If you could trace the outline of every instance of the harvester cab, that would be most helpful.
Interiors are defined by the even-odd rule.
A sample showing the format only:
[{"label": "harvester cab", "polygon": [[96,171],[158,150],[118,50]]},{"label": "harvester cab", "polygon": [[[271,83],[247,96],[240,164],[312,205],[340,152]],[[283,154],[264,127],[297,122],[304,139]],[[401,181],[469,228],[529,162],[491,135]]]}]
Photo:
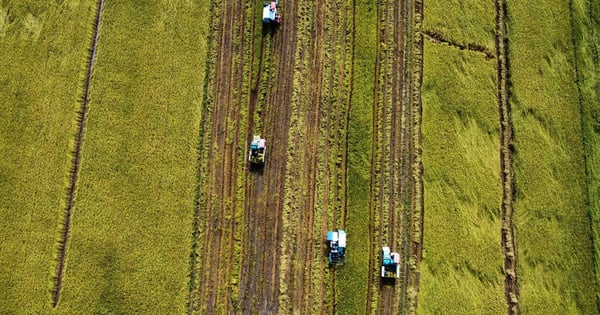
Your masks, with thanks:
[{"label": "harvester cab", "polygon": [[265,163],[266,145],[266,140],[261,138],[260,136],[255,135],[250,145],[250,150],[248,159],[250,163],[258,165],[262,165]]},{"label": "harvester cab", "polygon": [[340,230],[336,231],[327,231],[327,242],[329,249],[328,258],[330,266],[340,264],[344,264],[346,259],[346,234],[344,230]]},{"label": "harvester cab", "polygon": [[389,247],[384,246],[382,249],[381,273],[382,278],[400,278],[400,263],[399,265],[400,256],[398,253],[392,252]]},{"label": "harvester cab", "polygon": [[278,11],[277,9],[279,6],[278,1],[272,1],[264,3],[263,8],[263,24],[267,25],[271,24],[278,25],[281,23],[281,15]]}]

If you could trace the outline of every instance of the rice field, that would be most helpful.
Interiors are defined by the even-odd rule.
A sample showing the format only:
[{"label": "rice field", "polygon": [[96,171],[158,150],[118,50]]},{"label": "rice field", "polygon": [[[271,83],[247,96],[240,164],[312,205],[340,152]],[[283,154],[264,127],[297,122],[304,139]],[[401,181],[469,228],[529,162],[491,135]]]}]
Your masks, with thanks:
[{"label": "rice field", "polygon": [[[586,0],[533,2],[509,0],[444,1],[281,0],[282,24],[277,27],[261,25],[262,1],[114,0],[59,0],[51,2],[0,0],[0,235],[4,235],[0,251],[0,314],[138,313],[143,314],[265,313],[322,314],[597,314],[600,306],[600,183],[599,179],[600,87],[598,52],[600,45],[600,4]],[[327,267],[325,232],[339,228],[349,233],[346,265]],[[388,284],[379,278],[380,248],[384,244],[401,253],[401,277]],[[267,162],[259,171],[248,165],[246,141],[260,133],[268,142]],[[507,248],[507,230],[513,239],[515,248]],[[514,258],[516,270],[506,267]]]},{"label": "rice field", "polygon": [[69,165],[69,156],[76,125],[76,112],[82,79],[82,67],[86,56],[85,51],[89,44],[89,30],[93,16],[93,2],[89,1],[77,5],[58,7],[51,4],[41,4],[37,1],[1,1],[0,6],[0,118],[0,233],[3,239],[0,248],[0,289],[3,297],[0,303],[0,313],[8,314],[21,313],[25,310],[31,313],[48,313],[51,307],[50,300],[57,250],[57,243],[65,201],[65,190]]}]

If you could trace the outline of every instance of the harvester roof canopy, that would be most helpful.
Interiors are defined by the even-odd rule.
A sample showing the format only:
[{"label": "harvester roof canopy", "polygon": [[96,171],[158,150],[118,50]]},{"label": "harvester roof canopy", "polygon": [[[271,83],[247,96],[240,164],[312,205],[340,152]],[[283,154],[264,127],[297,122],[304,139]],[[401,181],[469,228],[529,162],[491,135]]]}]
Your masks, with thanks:
[{"label": "harvester roof canopy", "polygon": [[277,11],[272,5],[265,5],[263,8],[263,21],[267,23],[276,19]]}]

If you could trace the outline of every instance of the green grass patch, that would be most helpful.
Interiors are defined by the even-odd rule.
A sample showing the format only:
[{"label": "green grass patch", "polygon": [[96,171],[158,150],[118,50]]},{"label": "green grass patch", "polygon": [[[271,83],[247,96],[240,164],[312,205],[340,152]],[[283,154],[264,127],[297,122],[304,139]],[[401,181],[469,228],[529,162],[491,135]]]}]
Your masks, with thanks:
[{"label": "green grass patch", "polygon": [[579,89],[582,120],[582,127],[584,142],[584,148],[586,160],[589,211],[592,224],[594,245],[594,258],[596,278],[596,300],[597,306],[600,310],[600,197],[600,150],[600,67],[598,61],[600,46],[600,2],[584,1],[572,1],[571,8],[571,20],[578,74],[577,80]]},{"label": "green grass patch", "polygon": [[85,61],[93,18],[93,1],[83,1],[77,5],[24,0],[20,1],[0,1],[0,102],[2,106],[0,118],[0,233],[2,240],[0,247],[0,290],[2,297],[0,304],[0,314],[28,313],[37,314],[48,313],[51,306],[51,296],[53,280],[56,270],[57,243],[64,213],[71,146],[76,127],[76,111],[79,106]]},{"label": "green grass patch", "polygon": [[369,257],[371,242],[369,238],[370,180],[372,138],[373,100],[373,86],[376,50],[376,29],[372,26],[376,25],[376,4],[371,1],[361,0],[355,2],[355,32],[352,100],[349,116],[348,137],[348,173],[346,230],[348,234],[348,249],[347,264],[336,270],[336,310],[338,314],[361,314],[365,312],[366,304],[366,292],[368,288],[368,278],[371,274],[369,267]]},{"label": "green grass patch", "polygon": [[493,51],[495,47],[495,19],[494,2],[485,0],[466,1],[456,0],[451,0],[447,1],[424,1],[424,9],[423,30],[428,31],[436,31],[443,35],[447,40],[465,45],[471,43],[481,45]]},{"label": "green grass patch", "polygon": [[500,208],[502,193],[501,180],[499,174],[499,120],[496,93],[496,60],[487,61],[481,55],[466,51],[455,50],[444,45],[433,44],[426,41],[424,49],[424,61],[422,93],[423,113],[422,133],[423,138],[424,190],[425,213],[419,301],[419,313],[432,314],[442,313],[453,314],[498,314],[506,312],[503,281],[503,253],[500,245],[501,227]]},{"label": "green grass patch", "polygon": [[98,47],[98,54],[92,85],[87,128],[83,146],[81,171],[73,215],[73,224],[67,256],[64,286],[57,313],[69,314],[85,312],[98,313],[182,314],[186,311],[189,288],[190,256],[196,180],[197,140],[201,109],[210,3],[182,1],[115,1],[105,3]]},{"label": "green grass patch", "polygon": [[591,314],[597,312],[593,266],[590,224],[588,213],[586,183],[579,99],[576,81],[575,60],[571,32],[569,3],[556,0],[542,3],[507,1],[509,18],[509,47],[512,88],[511,106],[514,135],[516,195],[514,210],[515,237],[518,251],[518,269],[521,309],[523,313],[558,314]]}]

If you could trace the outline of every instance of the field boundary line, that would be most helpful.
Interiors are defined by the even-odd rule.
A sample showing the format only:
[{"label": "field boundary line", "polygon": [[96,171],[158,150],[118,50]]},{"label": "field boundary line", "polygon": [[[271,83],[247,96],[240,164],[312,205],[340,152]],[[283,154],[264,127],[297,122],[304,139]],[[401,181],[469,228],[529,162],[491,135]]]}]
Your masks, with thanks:
[{"label": "field boundary line", "polygon": [[[595,176],[594,167],[589,164],[593,162],[594,155],[592,145],[588,145],[585,140],[587,136],[586,127],[587,123],[586,114],[590,109],[586,109],[587,97],[583,94],[588,94],[582,88],[588,81],[597,82],[597,77],[587,78],[582,72],[581,67],[585,68],[585,60],[590,54],[593,60],[598,60],[598,48],[593,40],[596,36],[594,26],[600,26],[594,23],[593,16],[594,12],[590,2],[586,3],[584,10],[587,15],[589,22],[580,22],[585,25],[589,25],[587,33],[578,39],[576,37],[577,32],[575,28],[581,28],[581,25],[576,27],[576,21],[574,1],[570,0],[569,2],[571,37],[575,59],[573,65],[575,70],[578,95],[578,101],[580,117],[580,127],[583,133],[582,144],[584,151],[584,161],[586,180],[586,202],[588,209],[588,216],[590,224],[590,233],[592,242],[593,262],[593,267],[595,280],[595,286],[596,306],[600,311],[600,294],[599,261],[600,257],[596,254],[600,245],[594,227],[594,223],[597,219],[595,213],[595,206],[593,200],[593,183],[598,176]],[[598,68],[594,62],[591,66],[598,73]],[[580,49],[588,51],[588,54],[579,52]]]},{"label": "field boundary line", "polygon": [[510,93],[510,79],[507,32],[506,29],[506,4],[504,0],[495,0],[496,22],[496,45],[498,65],[497,71],[498,79],[498,89],[497,94],[500,124],[500,173],[503,191],[501,210],[502,225],[501,234],[501,241],[504,254],[505,290],[505,295],[507,306],[507,312],[509,315],[516,314],[520,314],[519,295],[516,270],[517,256],[512,217],[513,213],[514,191],[514,172],[512,164],[512,137],[511,110],[509,101]]},{"label": "field boundary line", "polygon": [[484,55],[487,61],[488,60],[492,59],[497,57],[491,49],[479,44],[473,43],[462,44],[456,41],[451,40],[445,37],[440,31],[434,30],[422,30],[421,34],[430,41],[437,44],[444,44],[457,49],[461,50],[465,50]]},{"label": "field boundary line", "polygon": [[80,167],[81,157],[81,153],[88,110],[90,89],[93,71],[95,63],[101,21],[104,4],[104,0],[98,0],[93,30],[91,46],[89,52],[85,79],[84,83],[80,109],[78,113],[78,128],[75,137],[75,147],[72,153],[72,165],[70,171],[70,180],[67,192],[67,204],[65,209],[63,226],[59,248],[57,269],[54,281],[53,294],[53,307],[57,307],[62,289],[62,280],[64,275],[67,246],[70,230],[74,201]]},{"label": "field boundary line", "polygon": [[424,205],[423,167],[422,150],[422,136],[421,132],[422,120],[422,106],[421,93],[423,74],[423,52],[424,36],[422,31],[423,11],[423,0],[410,1],[410,8],[408,12],[413,14],[409,19],[409,31],[407,32],[411,46],[409,50],[411,54],[408,59],[411,64],[407,67],[411,75],[410,99],[412,106],[411,124],[413,129],[411,142],[412,168],[412,186],[410,192],[410,210],[411,214],[409,232],[410,230],[409,267],[406,313],[411,314],[416,314],[418,305],[418,298],[420,278],[420,264],[422,260],[424,221],[425,210]]}]

